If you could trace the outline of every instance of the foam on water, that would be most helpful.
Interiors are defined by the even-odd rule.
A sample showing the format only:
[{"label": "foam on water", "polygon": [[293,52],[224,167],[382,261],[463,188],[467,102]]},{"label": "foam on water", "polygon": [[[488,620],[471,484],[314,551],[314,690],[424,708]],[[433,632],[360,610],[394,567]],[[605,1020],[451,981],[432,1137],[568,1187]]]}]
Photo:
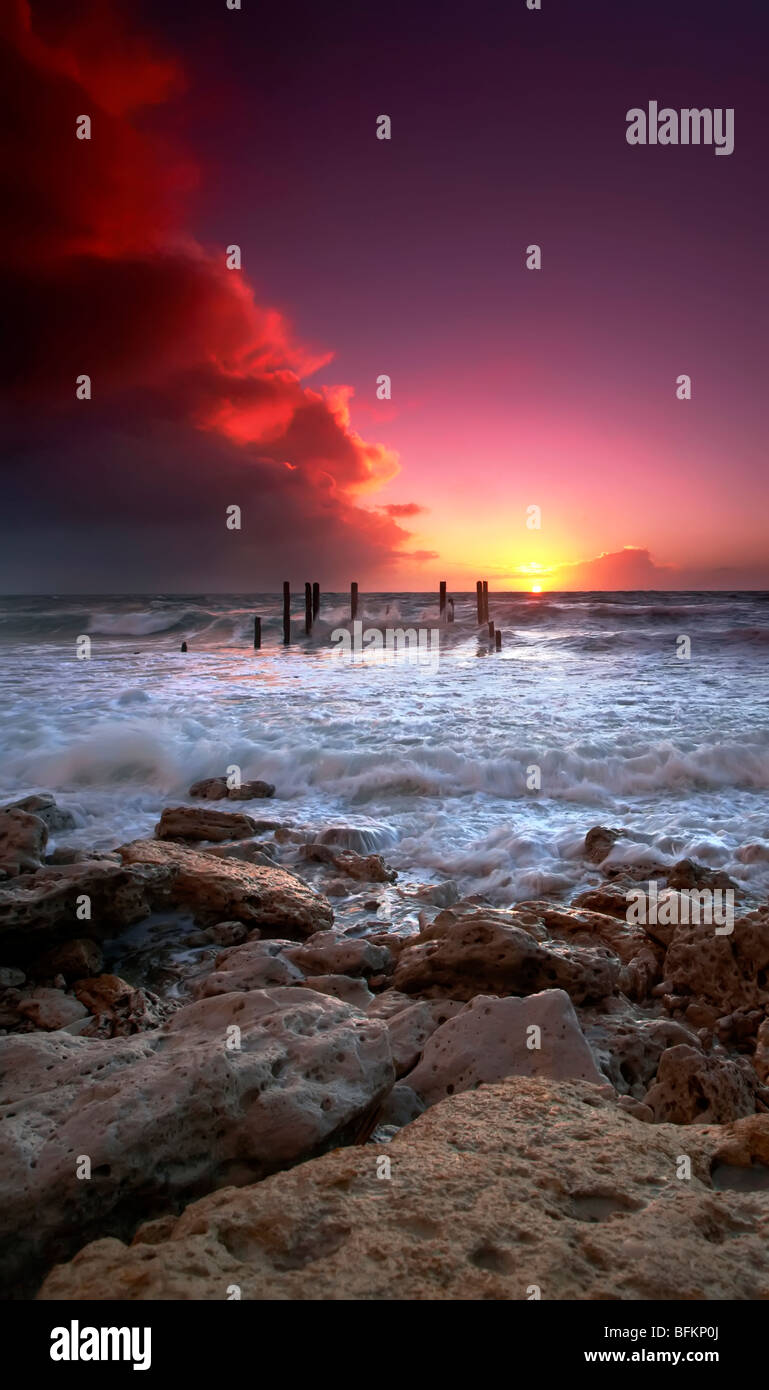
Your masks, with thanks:
[{"label": "foam on water", "polygon": [[[581,848],[585,830],[598,821],[631,829],[614,854],[672,860],[688,855],[728,871],[756,897],[769,888],[769,685],[766,678],[769,608],[765,595],[683,594],[547,595],[540,600],[522,594],[492,597],[492,616],[505,633],[503,653],[493,656],[475,628],[474,595],[455,595],[457,622],[442,632],[438,670],[397,657],[383,661],[364,654],[352,663],[335,654],[329,635],[350,616],[344,595],[327,595],[311,642],[303,638],[303,603],[294,596],[296,645],[285,651],[280,644],[281,610],[276,595],[137,598],[24,598],[0,600],[0,777],[5,800],[39,789],[53,791],[80,819],[66,841],[102,847],[151,830],[163,805],[185,800],[189,783],[236,762],[246,777],[263,777],[277,785],[274,814],[316,827],[355,825],[372,831],[402,874],[418,879],[455,878],[465,892],[485,892],[501,903],[541,892],[569,892],[587,882]],[[363,625],[438,624],[435,595],[361,596]],[[255,611],[262,616],[263,649],[255,654],[250,646]],[[683,633],[693,641],[691,661],[676,658],[676,637]],[[90,635],[92,659],[76,660],[75,638]],[[541,767],[542,790],[526,790],[531,765]]]}]

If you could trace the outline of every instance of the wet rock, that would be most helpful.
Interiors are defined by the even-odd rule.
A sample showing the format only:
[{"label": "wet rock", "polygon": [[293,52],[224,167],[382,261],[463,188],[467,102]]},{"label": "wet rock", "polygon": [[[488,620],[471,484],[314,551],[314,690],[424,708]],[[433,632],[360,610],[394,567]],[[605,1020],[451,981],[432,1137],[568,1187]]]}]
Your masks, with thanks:
[{"label": "wet rock", "polygon": [[389,1093],[383,1103],[377,1119],[380,1126],[393,1126],[397,1128],[401,1128],[410,1123],[426,1110],[425,1102],[406,1084],[402,1082],[398,1082]]},{"label": "wet rock", "polygon": [[[161,1030],[107,1041],[58,1033],[0,1037],[0,1101],[8,1110],[0,1137],[0,1275],[6,1289],[36,1265],[41,1270],[104,1227],[107,1218],[132,1230],[139,1219],[164,1215],[175,1200],[213,1186],[254,1181],[284,1165],[298,1162],[338,1139],[389,1091],[394,1078],[385,1026],[336,999],[304,989],[278,989],[201,1000],[180,1009]],[[77,1181],[76,1167],[80,1154],[90,1157],[92,1181]]]},{"label": "wet rock", "polygon": [[157,840],[189,840],[218,842],[235,839],[247,839],[255,834],[255,823],[244,813],[216,811],[202,808],[181,806],[165,808],[154,832]]},{"label": "wet rock", "polygon": [[207,852],[225,858],[234,858],[250,863],[259,864],[268,867],[275,862],[277,855],[275,847],[258,841],[241,841],[233,844],[225,844],[207,847]]},{"label": "wet rock", "polygon": [[587,1080],[599,1085],[605,1082],[583,1033],[568,994],[557,988],[523,998],[477,997],[455,1017],[440,1026],[426,1042],[419,1064],[406,1076],[407,1083],[429,1106],[446,1097],[512,1075],[544,1076],[557,1080]]},{"label": "wet rock", "polygon": [[617,839],[623,836],[625,832],[620,829],[611,829],[601,826],[594,826],[586,834],[584,844],[584,852],[587,859],[592,863],[599,864],[605,860]]},{"label": "wet rock", "polygon": [[35,816],[42,820],[51,834],[57,833],[75,828],[77,823],[73,813],[57,805],[54,796],[48,793],[32,794],[1,809],[6,810],[17,809]]},{"label": "wet rock", "polygon": [[563,988],[576,1003],[603,998],[615,990],[620,964],[617,958],[601,947],[586,949],[536,941],[516,920],[515,911],[508,914],[509,925],[500,921],[501,914],[486,916],[481,909],[475,914],[452,921],[450,913],[441,915],[400,953],[392,980],[393,987],[404,992],[469,1000],[479,994],[529,995],[551,988]]},{"label": "wet rock", "polygon": [[443,909],[449,908],[460,902],[460,894],[456,883],[451,879],[439,884],[422,886],[409,895],[419,902],[427,904]]},{"label": "wet rock", "polygon": [[215,800],[227,799],[240,800],[264,799],[274,796],[275,788],[272,784],[259,780],[253,780],[242,783],[240,787],[228,787],[227,777],[214,777],[197,781],[189,789],[188,794],[193,797]]},{"label": "wet rock", "polygon": [[312,862],[316,862],[330,865],[350,877],[360,881],[379,882],[394,882],[397,876],[394,870],[390,869],[380,855],[374,853],[364,857],[349,850],[334,849],[321,843],[306,843],[300,847],[300,858]]},{"label": "wet rock", "polygon": [[39,955],[41,948],[82,933],[84,898],[90,906],[89,934],[101,941],[149,915],[151,902],[161,899],[170,877],[164,868],[127,868],[119,864],[88,860],[81,863],[43,868],[0,885],[0,939],[5,958],[24,963]]},{"label": "wet rock", "polygon": [[704,1055],[693,1047],[678,1044],[662,1053],[655,1082],[645,1096],[645,1102],[652,1110],[656,1120],[681,1125],[708,1122],[721,1124],[755,1113],[756,1079],[748,1064],[740,1065],[741,1059],[734,1060]]},{"label": "wet rock", "polygon": [[543,923],[549,932],[582,945],[587,945],[592,941],[599,941],[618,957],[622,964],[617,987],[630,998],[644,1000],[660,977],[663,953],[656,945],[652,944],[642,927],[619,921],[615,916],[582,908],[562,907],[546,903],[530,905],[536,907]]},{"label": "wet rock", "polygon": [[756,1047],[753,1061],[756,1072],[760,1081],[765,1085],[769,1085],[769,1017],[760,1024],[757,1032]]},{"label": "wet rock", "polygon": [[37,959],[29,968],[29,973],[35,978],[50,978],[61,973],[67,983],[86,977],[100,974],[103,968],[103,953],[98,943],[88,938],[77,937],[54,948]]},{"label": "wet rock", "polygon": [[672,869],[667,870],[667,888],[678,890],[687,890],[696,888],[729,889],[739,893],[738,885],[724,872],[710,869],[691,859],[684,859],[677,862]]},{"label": "wet rock", "polygon": [[170,874],[169,901],[192,911],[198,924],[209,925],[225,919],[236,920],[274,934],[287,931],[301,937],[309,936],[333,923],[333,912],[327,901],[296,877],[275,866],[265,867],[216,856],[169,842],[138,840],[120,848],[121,858],[126,865],[160,865]]},{"label": "wet rock", "polygon": [[62,989],[37,987],[22,998],[17,1007],[18,1015],[32,1023],[38,1029],[52,1032],[87,1016],[88,1011],[77,999],[67,995]]},{"label": "wet rock", "polygon": [[45,1299],[222,1299],[229,1284],[238,1284],[244,1300],[528,1300],[536,1283],[544,1300],[637,1301],[766,1300],[769,1290],[769,1210],[764,1193],[714,1191],[710,1170],[719,1149],[745,1156],[762,1144],[769,1152],[769,1128],[764,1122],[763,1139],[740,1128],[758,1123],[756,1116],[715,1132],[696,1126],[686,1132],[686,1149],[692,1159],[692,1180],[683,1183],[676,1176],[682,1138],[678,1126],[646,1124],[625,1113],[588,1084],[516,1077],[444,1100],[406,1126],[386,1146],[397,1200],[384,1199],[376,1173],[380,1149],[370,1145],[331,1152],[249,1187],[218,1192],[195,1203],[176,1220],[170,1237],[150,1246],[107,1239],[95,1242],[47,1278],[40,1296]]},{"label": "wet rock", "polygon": [[41,867],[49,830],[40,818],[21,809],[11,809],[0,810],[0,868],[10,877],[33,872]]}]

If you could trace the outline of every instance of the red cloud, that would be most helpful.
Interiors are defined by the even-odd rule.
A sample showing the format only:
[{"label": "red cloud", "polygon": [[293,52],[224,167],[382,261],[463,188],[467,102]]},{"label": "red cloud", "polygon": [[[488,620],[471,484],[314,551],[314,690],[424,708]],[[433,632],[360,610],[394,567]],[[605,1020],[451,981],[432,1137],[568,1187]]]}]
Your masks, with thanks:
[{"label": "red cloud", "polygon": [[[301,378],[330,359],[299,345],[283,315],[257,304],[244,274],[225,267],[225,248],[202,248],[184,225],[184,195],[197,176],[188,157],[134,124],[136,113],[172,98],[185,80],[179,64],[125,29],[108,4],[80,6],[76,20],[38,20],[24,0],[15,0],[4,26],[2,77],[8,111],[3,119],[11,186],[5,200],[12,210],[4,241],[4,270],[15,322],[6,369],[16,407],[35,414],[16,430],[20,448],[38,454],[65,523],[68,491],[89,485],[84,470],[99,456],[123,458],[126,433],[131,439],[132,514],[155,507],[158,448],[162,442],[165,485],[185,490],[185,505],[202,518],[219,504],[218,479],[226,476],[232,497],[283,490],[265,542],[279,554],[281,541],[299,532],[318,557],[360,556],[364,541],[375,569],[396,559],[407,536],[394,519],[414,512],[391,506],[380,515],[356,507],[355,498],[388,482],[399,470],[397,455],[385,446],[364,440],[351,426],[349,387],[308,388]],[[104,527],[126,520],[101,469],[86,510],[101,512]],[[84,372],[92,378],[92,402],[75,401],[75,379]],[[86,113],[92,118],[92,140],[75,139],[76,119]],[[25,469],[16,474],[19,507],[27,504]],[[190,448],[191,431],[210,443],[202,450]],[[55,467],[50,460],[54,435],[59,454]]]}]

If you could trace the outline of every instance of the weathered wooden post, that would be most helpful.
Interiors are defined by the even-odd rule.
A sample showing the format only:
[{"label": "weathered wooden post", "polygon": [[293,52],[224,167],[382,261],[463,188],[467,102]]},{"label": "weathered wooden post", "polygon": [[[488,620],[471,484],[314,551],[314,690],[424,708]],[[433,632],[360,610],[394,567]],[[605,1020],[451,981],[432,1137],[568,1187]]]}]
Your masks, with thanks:
[{"label": "weathered wooden post", "polygon": [[312,612],[313,622],[316,620],[319,614],[320,604],[320,586],[319,582],[314,582],[312,588]]},{"label": "weathered wooden post", "polygon": [[181,645],[180,651],[185,654],[188,650],[188,649],[186,641],[183,641]]},{"label": "weathered wooden post", "polygon": [[312,587],[309,582],[305,582],[305,634],[310,635],[312,628]]},{"label": "weathered wooden post", "polygon": [[502,635],[501,630],[497,629],[495,631],[495,649],[498,653],[502,648]]},{"label": "weathered wooden post", "polygon": [[440,581],[439,592],[439,611],[440,619],[443,620],[446,609],[446,594],[447,586],[446,581]]},{"label": "weathered wooden post", "polygon": [[477,605],[477,619],[479,627],[483,623],[484,619],[483,612],[483,592],[482,581],[478,580],[476,585]]},{"label": "weathered wooden post", "polygon": [[358,610],[358,583],[352,582],[350,588],[351,621],[356,621]]},{"label": "weathered wooden post", "polygon": [[254,618],[254,634],[253,643],[254,649],[261,649],[261,617],[257,615]]},{"label": "weathered wooden post", "polygon": [[490,640],[493,641],[495,633],[495,626],[493,621],[488,621],[488,635]]},{"label": "weathered wooden post", "polygon": [[488,584],[488,580],[483,580],[483,598],[484,620],[488,622],[489,620],[489,605]]},{"label": "weathered wooden post", "polygon": [[290,582],[286,580],[283,584],[283,645],[286,646],[290,645],[291,638],[290,617]]}]

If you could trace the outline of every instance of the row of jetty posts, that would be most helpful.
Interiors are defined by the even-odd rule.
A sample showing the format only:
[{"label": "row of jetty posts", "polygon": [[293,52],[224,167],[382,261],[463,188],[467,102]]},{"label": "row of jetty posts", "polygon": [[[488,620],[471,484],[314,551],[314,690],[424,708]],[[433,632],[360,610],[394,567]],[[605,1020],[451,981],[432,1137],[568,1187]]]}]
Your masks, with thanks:
[{"label": "row of jetty posts", "polygon": [[[489,604],[488,581],[478,580],[476,587],[478,627],[487,626],[489,640],[495,651],[500,651],[502,646],[502,633],[489,618]],[[320,583],[304,584],[305,602],[305,635],[309,636],[320,611]],[[289,580],[283,583],[283,646],[291,645],[291,590]],[[439,592],[439,613],[441,622],[454,622],[454,599],[447,599],[447,581],[440,581]],[[358,616],[358,584],[353,582],[350,586],[350,621],[355,622]],[[257,614],[254,618],[254,649],[261,649],[261,617]]]}]

